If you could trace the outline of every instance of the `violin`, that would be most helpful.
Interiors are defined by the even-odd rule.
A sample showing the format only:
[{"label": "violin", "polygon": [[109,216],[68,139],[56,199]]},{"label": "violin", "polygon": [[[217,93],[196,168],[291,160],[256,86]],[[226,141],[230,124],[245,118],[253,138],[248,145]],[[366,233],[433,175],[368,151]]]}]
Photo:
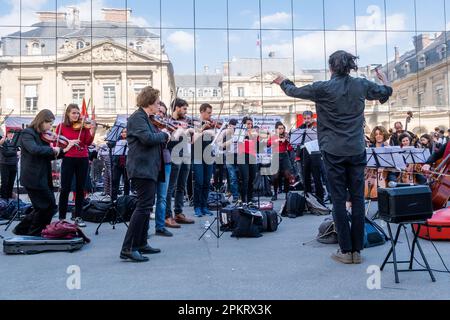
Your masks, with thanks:
[{"label": "violin", "polygon": [[166,129],[171,133],[175,132],[178,128],[167,120],[161,117],[157,116],[151,116],[150,118],[150,122],[156,127],[161,130],[164,129]]},{"label": "violin", "polygon": [[387,176],[388,172],[380,168],[379,169],[373,168],[365,168],[365,198],[367,199],[376,200],[378,197],[378,188],[386,188],[386,184]]},{"label": "violin", "polygon": [[[40,135],[41,140],[42,140],[57,147],[63,148],[63,149],[67,147],[69,144],[69,139],[61,135],[58,136],[57,134],[49,130],[44,132]],[[73,145],[80,149],[80,147],[77,143]]]}]

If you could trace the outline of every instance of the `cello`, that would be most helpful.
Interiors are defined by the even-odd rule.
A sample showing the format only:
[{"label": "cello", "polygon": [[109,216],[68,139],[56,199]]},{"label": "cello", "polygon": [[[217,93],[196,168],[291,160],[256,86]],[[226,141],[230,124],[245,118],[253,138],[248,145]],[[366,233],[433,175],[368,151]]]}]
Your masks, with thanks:
[{"label": "cello", "polygon": [[450,155],[447,156],[432,173],[431,178],[431,183],[432,199],[433,209],[438,210],[446,207],[448,201],[450,197],[450,167],[449,165]]}]

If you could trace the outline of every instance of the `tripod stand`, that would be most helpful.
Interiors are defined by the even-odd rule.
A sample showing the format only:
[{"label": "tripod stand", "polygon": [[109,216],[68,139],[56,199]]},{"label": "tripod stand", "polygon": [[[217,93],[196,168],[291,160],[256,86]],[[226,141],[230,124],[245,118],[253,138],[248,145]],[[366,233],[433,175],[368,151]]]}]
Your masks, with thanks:
[{"label": "tripod stand", "polygon": [[[220,230],[220,218],[219,213],[220,215],[219,208],[220,206],[219,197],[216,197],[216,215],[211,223],[207,226],[205,231],[203,233],[199,238],[200,241],[205,235],[209,230],[216,237],[217,241],[217,247],[219,247],[219,240],[224,233],[225,232]],[[214,229],[212,228],[215,223],[216,225],[216,230],[212,230]],[[214,188],[214,192],[217,192],[218,188]]]},{"label": "tripod stand", "polygon": [[119,213],[117,206],[117,196],[113,190],[113,154],[113,150],[116,146],[118,140],[125,126],[124,124],[116,122],[108,135],[105,139],[107,143],[109,154],[109,159],[111,170],[110,169],[111,193],[110,191],[111,199],[111,206],[105,213],[96,229],[95,235],[99,235],[99,230],[108,217],[112,217],[110,223],[112,225],[112,229],[115,230],[116,224],[120,223],[124,223],[127,228],[129,228],[123,217]]}]

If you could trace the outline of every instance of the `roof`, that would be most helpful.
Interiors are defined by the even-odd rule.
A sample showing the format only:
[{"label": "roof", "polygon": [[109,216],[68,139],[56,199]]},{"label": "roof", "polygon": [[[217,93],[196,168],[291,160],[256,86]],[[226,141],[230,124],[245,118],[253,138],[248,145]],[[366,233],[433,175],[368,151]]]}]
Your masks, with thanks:
[{"label": "roof", "polygon": [[209,75],[201,74],[203,75],[175,75],[175,82],[177,87],[219,87],[223,77],[221,74]]}]

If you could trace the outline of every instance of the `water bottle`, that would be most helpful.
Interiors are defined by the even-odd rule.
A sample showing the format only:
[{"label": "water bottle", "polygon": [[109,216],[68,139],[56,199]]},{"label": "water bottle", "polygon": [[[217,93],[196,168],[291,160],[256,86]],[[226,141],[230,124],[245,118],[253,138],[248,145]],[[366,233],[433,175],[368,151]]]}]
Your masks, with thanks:
[{"label": "water bottle", "polygon": [[207,229],[210,227],[210,222],[207,220],[204,225],[206,230]]}]

